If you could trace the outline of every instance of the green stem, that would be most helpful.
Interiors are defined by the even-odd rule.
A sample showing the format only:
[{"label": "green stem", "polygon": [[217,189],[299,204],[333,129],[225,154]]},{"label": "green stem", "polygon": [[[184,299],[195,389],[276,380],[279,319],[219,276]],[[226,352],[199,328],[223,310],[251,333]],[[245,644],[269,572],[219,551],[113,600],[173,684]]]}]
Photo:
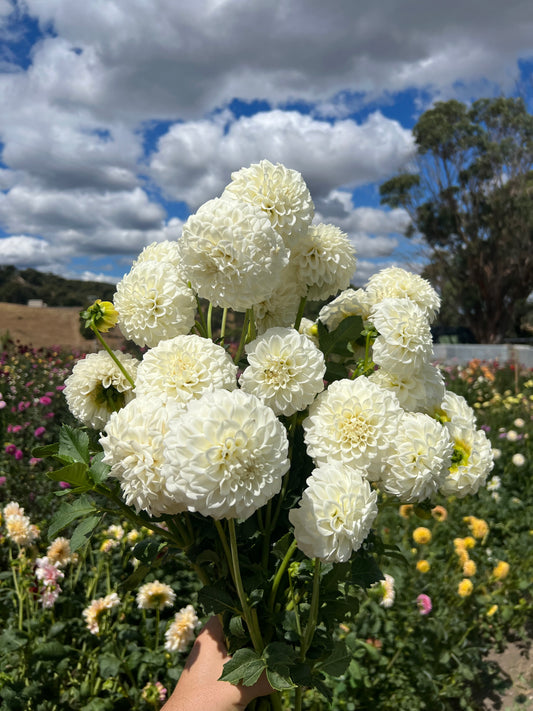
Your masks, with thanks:
[{"label": "green stem", "polygon": [[314,558],[314,570],[312,595],[309,615],[301,645],[300,652],[300,657],[303,662],[310,646],[317,626],[319,605],[320,578],[321,566],[319,558]]},{"label": "green stem", "polygon": [[223,310],[221,325],[220,332],[220,345],[223,346],[225,337],[226,325],[228,309],[226,306]]},{"label": "green stem", "polygon": [[[196,322],[199,330],[202,336],[206,338],[207,331],[207,327],[203,310],[200,300],[197,294],[196,295],[197,308],[200,321]],[[190,287],[190,282],[189,285]]]},{"label": "green stem", "polygon": [[11,548],[9,548],[9,559],[12,571],[14,586],[18,604],[18,628],[21,632],[23,628],[23,599],[20,587],[18,581],[17,572],[16,574]]},{"label": "green stem", "polygon": [[212,339],[212,318],[213,306],[212,302],[209,302],[208,308],[207,321],[207,336],[211,341]]},{"label": "green stem", "polygon": [[303,296],[300,300],[299,306],[294,325],[295,330],[299,331],[300,324],[303,317],[304,312],[307,299],[307,296]]},{"label": "green stem", "polygon": [[107,352],[113,360],[122,373],[133,388],[135,388],[135,383],[133,379],[105,341],[96,327],[91,323],[91,329],[95,334],[98,340],[102,346]]},{"label": "green stem", "polygon": [[268,605],[270,610],[273,611],[275,601],[278,589],[284,574],[297,547],[296,539],[294,540],[288,549],[276,573],[273,581]]}]

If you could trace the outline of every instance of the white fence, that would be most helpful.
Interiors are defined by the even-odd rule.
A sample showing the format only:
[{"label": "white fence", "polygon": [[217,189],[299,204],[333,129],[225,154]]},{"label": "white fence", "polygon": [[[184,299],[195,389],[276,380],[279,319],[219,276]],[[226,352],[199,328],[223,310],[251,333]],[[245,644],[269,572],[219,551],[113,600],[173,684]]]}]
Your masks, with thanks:
[{"label": "white fence", "polygon": [[533,346],[517,344],[503,344],[495,345],[473,344],[455,344],[439,343],[433,345],[434,355],[437,361],[448,365],[455,364],[463,365],[474,359],[478,359],[482,361],[497,361],[502,364],[509,362],[519,363],[523,368],[533,368]]}]

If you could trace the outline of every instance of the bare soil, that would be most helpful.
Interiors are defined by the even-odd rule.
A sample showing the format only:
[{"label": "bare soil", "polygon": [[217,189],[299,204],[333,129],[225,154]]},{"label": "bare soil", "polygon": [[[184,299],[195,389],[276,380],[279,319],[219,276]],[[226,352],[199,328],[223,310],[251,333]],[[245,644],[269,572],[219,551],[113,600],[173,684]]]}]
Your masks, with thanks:
[{"label": "bare soil", "polygon": [[483,699],[483,711],[533,711],[533,653],[531,639],[527,642],[518,641],[510,643],[502,653],[491,652],[486,661],[498,664],[502,672],[502,678],[503,688],[489,697]]},{"label": "bare soil", "polygon": [[[8,334],[13,341],[36,348],[54,348],[84,352],[91,352],[97,349],[95,340],[87,340],[81,335],[79,327],[79,313],[81,309],[77,307],[34,307],[2,302],[0,306],[0,338]],[[118,328],[114,328],[104,337],[112,348],[119,348],[124,344],[124,340]]]}]

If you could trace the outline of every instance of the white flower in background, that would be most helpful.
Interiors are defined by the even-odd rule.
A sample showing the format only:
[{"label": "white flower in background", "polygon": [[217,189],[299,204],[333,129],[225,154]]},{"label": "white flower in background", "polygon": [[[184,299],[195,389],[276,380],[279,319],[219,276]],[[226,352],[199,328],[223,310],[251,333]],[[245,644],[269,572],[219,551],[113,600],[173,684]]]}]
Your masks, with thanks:
[{"label": "white flower in background", "polygon": [[309,191],[300,173],[279,164],[274,165],[266,159],[239,170],[231,174],[232,181],[226,187],[222,197],[228,196],[244,201],[260,208],[268,217],[273,227],[282,237],[286,245],[291,248],[312,222],[314,214],[314,205]]},{"label": "white flower in background", "polygon": [[393,450],[386,459],[386,464],[380,480],[380,487],[387,493],[395,496],[405,503],[421,502],[437,493],[448,472],[454,447],[445,427],[426,414],[406,412],[402,416],[393,445]]},{"label": "white flower in background", "polygon": [[299,507],[289,512],[289,520],[294,526],[294,534],[298,547],[310,558],[316,557],[325,562],[345,562],[349,560],[353,552],[358,550],[368,534],[377,513],[377,492],[373,490],[362,472],[347,466],[340,466],[336,464],[321,464],[306,481],[307,487],[304,491]]},{"label": "white flower in background", "polygon": [[244,311],[269,298],[279,285],[281,272],[288,263],[289,252],[279,234],[275,231],[266,215],[260,208],[242,201],[215,198],[203,204],[196,213],[189,217],[183,227],[182,237],[179,242],[183,268],[195,291],[214,305],[239,311]]},{"label": "white flower in background", "polygon": [[195,639],[195,629],[198,624],[198,618],[193,606],[189,604],[178,612],[175,616],[173,621],[165,632],[165,650],[170,651],[185,652],[190,644]]},{"label": "white flower in background", "polygon": [[318,329],[317,324],[313,321],[307,318],[303,317],[300,322],[299,329],[299,333],[303,334],[317,347],[319,347]]},{"label": "white flower in background", "polygon": [[110,417],[105,429],[105,433],[100,439],[104,454],[103,461],[111,466],[110,474],[119,480],[123,496],[127,505],[134,507],[136,511],[145,510],[151,515],[172,514],[182,511],[186,508],[167,488],[167,482],[162,472],[164,442],[169,430],[169,422],[177,413],[182,411],[183,405],[168,399],[165,403],[157,397],[144,396],[135,399],[124,408]]},{"label": "white flower in background", "polygon": [[[95,353],[91,353],[76,363],[70,376],[66,379],[64,394],[71,413],[79,420],[88,426],[97,429],[102,429],[107,422],[112,412],[118,411],[135,397],[133,387],[113,359],[105,350]],[[135,381],[138,362],[135,358],[120,351],[112,351],[134,382]]]},{"label": "white flower in background", "polygon": [[445,392],[445,382],[440,370],[427,362],[419,371],[400,374],[390,372],[384,369],[380,368],[369,375],[368,378],[383,388],[390,390],[395,393],[402,408],[407,411],[428,413],[433,414],[441,405]]},{"label": "white flower in background", "polygon": [[521,467],[525,465],[526,461],[526,460],[525,456],[521,453],[515,453],[512,457],[512,463],[514,466]]},{"label": "white flower in background", "polygon": [[24,508],[20,506],[17,502],[11,500],[3,509],[3,514],[6,519],[11,516],[17,515],[24,516]]},{"label": "white flower in background", "polygon": [[303,293],[299,288],[294,267],[289,263],[280,276],[280,282],[278,287],[274,293],[267,299],[254,305],[254,315],[257,331],[260,334],[275,326],[288,327],[293,325],[296,318]]},{"label": "white flower in background", "polygon": [[380,335],[374,341],[372,350],[374,362],[389,372],[399,374],[414,373],[419,370],[430,361],[433,351],[431,330],[427,318],[419,307],[413,302],[405,298],[387,298],[377,304],[372,308],[370,318]]},{"label": "white flower in background", "polygon": [[347,288],[355,271],[356,265],[355,251],[346,234],[337,227],[331,224],[310,225],[306,234],[301,237],[291,251],[291,262],[296,267],[299,283],[306,286],[306,293],[309,300],[323,300]]},{"label": "white flower in background", "polygon": [[524,427],[525,423],[524,419],[522,418],[516,418],[513,423],[515,427],[521,428]]},{"label": "white flower in background", "polygon": [[114,305],[119,315],[118,324],[123,335],[140,346],[154,347],[161,340],[188,333],[194,324],[196,312],[196,302],[195,295],[181,276],[182,272],[171,263],[147,260],[140,262],[130,270],[117,285],[114,301]]},{"label": "white flower in background", "polygon": [[436,411],[436,418],[443,422],[450,422],[456,426],[468,429],[473,429],[476,425],[476,417],[474,411],[467,402],[465,398],[451,391],[446,390],[440,406]]},{"label": "white flower in background", "polygon": [[242,390],[258,397],[278,415],[291,415],[296,412],[304,410],[324,388],[323,378],[326,368],[323,353],[307,338],[291,328],[272,328],[245,346],[249,364],[241,376],[239,383]]},{"label": "white flower in background", "polygon": [[346,317],[356,315],[361,317],[364,321],[368,320],[370,310],[365,290],[361,289],[356,290],[349,288],[340,293],[339,296],[321,308],[318,318],[326,327],[330,332],[335,330]]},{"label": "white flower in background", "polygon": [[456,495],[459,499],[470,494],[476,494],[480,487],[484,485],[488,476],[494,465],[491,445],[484,431],[455,424],[453,420],[444,424],[452,440],[454,447],[452,458],[452,463],[439,491],[446,496]]},{"label": "white flower in background", "polygon": [[501,479],[499,476],[495,475],[491,477],[491,479],[487,482],[486,486],[487,490],[491,492],[497,491],[500,489],[501,485]]},{"label": "white flower in background", "polygon": [[162,610],[166,607],[171,607],[174,603],[176,595],[173,589],[169,585],[156,581],[146,583],[140,587],[136,596],[136,600],[138,608],[143,609],[157,609]]},{"label": "white flower in background", "polygon": [[520,437],[516,431],[511,429],[506,433],[506,439],[511,442],[517,442]]},{"label": "white flower in background", "polygon": [[384,579],[373,584],[371,587],[378,590],[381,596],[380,605],[385,608],[391,608],[395,599],[395,581],[394,577],[388,574],[384,574]]},{"label": "white flower in background", "polygon": [[88,607],[81,612],[86,622],[86,626],[92,634],[97,635],[100,633],[100,627],[102,615],[107,611],[112,609],[120,605],[120,600],[117,593],[112,593],[102,598],[93,599]]},{"label": "white flower in background", "polygon": [[64,537],[56,537],[50,544],[46,552],[46,558],[52,563],[62,567],[72,561],[73,555],[70,546],[70,541]]},{"label": "white flower in background", "polygon": [[133,267],[143,262],[152,261],[168,263],[174,266],[180,273],[181,279],[186,280],[181,270],[181,260],[179,246],[178,242],[166,240],[161,242],[154,242],[144,248],[133,263]]},{"label": "white flower in background", "polygon": [[308,454],[313,458],[316,464],[335,464],[342,463],[366,471],[369,480],[377,480],[380,476],[384,458],[395,438],[402,411],[395,395],[362,376],[352,380],[340,380],[332,382],[327,390],[319,394],[310,407],[309,415],[303,423]]},{"label": "white flower in background", "polygon": [[31,545],[39,536],[38,529],[31,524],[30,519],[25,515],[17,514],[13,514],[6,517],[5,524],[8,538],[18,545],[24,547]]},{"label": "white flower in background", "polygon": [[117,524],[112,524],[104,531],[104,535],[111,537],[117,541],[121,541],[124,537],[125,533],[124,529],[121,525]]},{"label": "white flower in background", "polygon": [[440,298],[429,282],[418,275],[398,267],[390,267],[380,271],[369,278],[366,287],[367,296],[371,304],[375,304],[387,298],[407,298],[416,304],[424,313],[429,322],[433,321],[440,307]]},{"label": "white flower in background", "polygon": [[200,397],[205,391],[222,388],[230,390],[237,388],[237,367],[233,362],[230,355],[223,348],[212,341],[194,334],[178,336],[168,340],[164,340],[145,354],[137,370],[136,391],[137,397],[154,395],[164,400],[168,397],[177,401],[185,403],[191,399]]},{"label": "white flower in background", "polygon": [[172,421],[170,429],[165,438],[165,461],[163,472],[169,490],[186,503],[190,509],[214,518],[246,518],[279,492],[283,476],[290,466],[286,430],[270,409],[254,396],[239,390],[219,390],[207,393],[197,400],[192,400],[183,414]]},{"label": "white flower in background", "polygon": [[497,448],[493,448],[492,451],[494,461],[500,458],[502,454],[501,449]]}]

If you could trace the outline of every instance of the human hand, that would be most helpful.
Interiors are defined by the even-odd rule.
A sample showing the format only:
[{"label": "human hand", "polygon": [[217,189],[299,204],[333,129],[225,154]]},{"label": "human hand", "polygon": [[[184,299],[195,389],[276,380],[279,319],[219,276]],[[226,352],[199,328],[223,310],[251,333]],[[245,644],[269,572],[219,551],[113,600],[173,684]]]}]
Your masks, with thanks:
[{"label": "human hand", "polygon": [[206,709],[213,711],[243,711],[249,702],[258,697],[271,694],[272,688],[263,674],[254,686],[235,685],[218,679],[223,671],[223,666],[230,658],[225,645],[222,625],[217,617],[212,617],[199,634],[190,653],[183,671],[173,693],[161,711],[202,711]]}]

